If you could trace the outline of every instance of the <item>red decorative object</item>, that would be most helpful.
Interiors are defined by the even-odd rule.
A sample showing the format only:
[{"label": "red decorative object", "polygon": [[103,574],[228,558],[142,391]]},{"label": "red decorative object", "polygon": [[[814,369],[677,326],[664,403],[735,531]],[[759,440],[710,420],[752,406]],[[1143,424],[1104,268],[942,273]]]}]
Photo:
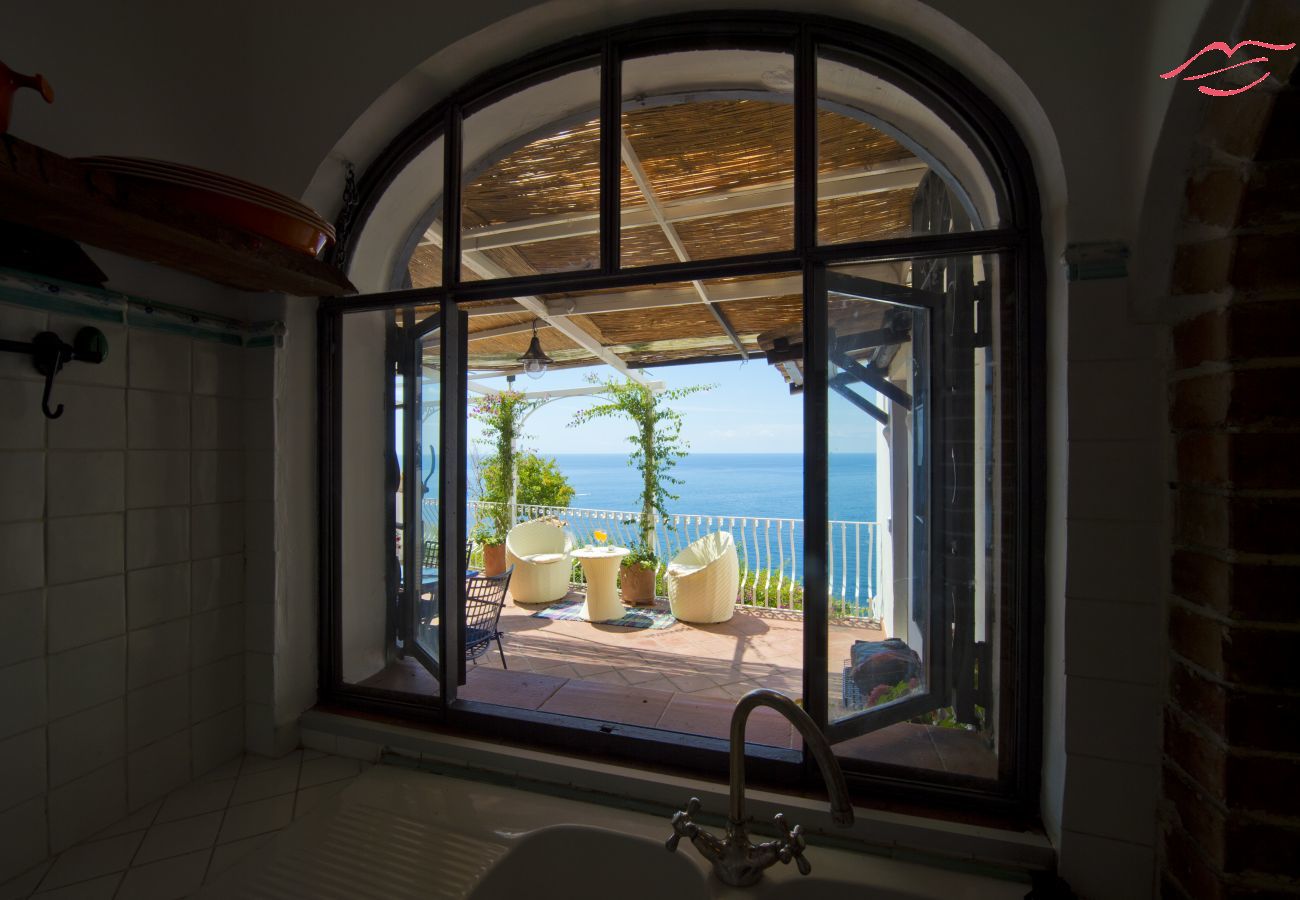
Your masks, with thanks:
[{"label": "red decorative object", "polygon": [[288,247],[315,257],[333,243],[335,236],[333,227],[310,208],[290,198],[254,184],[210,171],[158,160],[117,157],[91,157],[78,160],[84,166],[112,172],[119,183],[145,185],[150,194],[170,204],[255,233]]},{"label": "red decorative object", "polygon": [[39,74],[29,76],[14,72],[0,61],[0,134],[8,133],[13,95],[18,89],[27,88],[35,90],[49,103],[53,102],[54,97],[52,88],[46,79]]}]

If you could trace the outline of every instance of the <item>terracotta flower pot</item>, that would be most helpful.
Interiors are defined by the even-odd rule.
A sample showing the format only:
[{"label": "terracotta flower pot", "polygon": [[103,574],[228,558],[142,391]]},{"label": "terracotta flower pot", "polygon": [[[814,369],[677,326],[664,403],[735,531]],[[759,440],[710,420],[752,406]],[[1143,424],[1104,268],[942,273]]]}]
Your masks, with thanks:
[{"label": "terracotta flower pot", "polygon": [[620,576],[622,599],[625,604],[634,606],[647,605],[652,605],[655,598],[655,568],[636,565],[621,567]]},{"label": "terracotta flower pot", "polygon": [[504,544],[485,544],[483,548],[484,568],[483,574],[490,577],[502,574],[506,569],[506,556]]}]

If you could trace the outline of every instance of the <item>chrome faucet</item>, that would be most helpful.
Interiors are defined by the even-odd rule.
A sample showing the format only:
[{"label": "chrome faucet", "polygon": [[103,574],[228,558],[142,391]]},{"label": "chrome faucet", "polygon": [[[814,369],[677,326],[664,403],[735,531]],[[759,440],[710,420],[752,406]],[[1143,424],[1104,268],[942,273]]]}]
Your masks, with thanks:
[{"label": "chrome faucet", "polygon": [[789,827],[783,814],[777,814],[774,820],[785,836],[776,840],[753,844],[749,840],[744,809],[745,765],[745,729],[749,714],[759,706],[767,706],[782,714],[800,732],[820,769],[829,790],[833,822],[842,827],[852,824],[854,816],[843,775],[826,740],[810,717],[788,697],[773,690],[757,689],[744,695],[735,706],[730,727],[730,811],[725,837],[720,838],[700,828],[692,820],[702,807],[699,798],[690,798],[686,810],[676,811],[671,820],[674,833],[666,842],[667,849],[673,853],[682,837],[687,837],[705,858],[711,861],[720,880],[729,885],[743,887],[757,883],[765,869],[779,862],[787,864],[794,860],[801,874],[808,875],[812,866],[803,855],[805,844],[801,826]]}]

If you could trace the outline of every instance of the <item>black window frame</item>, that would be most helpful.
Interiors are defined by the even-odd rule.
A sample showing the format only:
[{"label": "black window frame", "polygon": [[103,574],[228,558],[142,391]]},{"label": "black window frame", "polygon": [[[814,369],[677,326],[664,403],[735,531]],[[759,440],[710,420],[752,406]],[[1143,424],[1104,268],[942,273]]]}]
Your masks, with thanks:
[{"label": "black window frame", "polygon": [[[435,140],[444,140],[443,202],[444,265],[441,286],[322,301],[318,313],[320,704],[430,724],[441,729],[556,749],[581,756],[622,759],[677,771],[726,777],[727,741],[457,700],[451,702],[351,684],[341,680],[340,585],[340,446],[342,430],[340,337],[345,313],[437,304],[445,324],[462,302],[577,289],[594,290],[685,280],[802,271],[804,280],[805,345],[815,360],[824,341],[825,310],[812,308],[819,271],[832,264],[990,253],[1010,255],[1015,302],[1015,567],[1006,653],[1014,664],[1003,676],[1012,704],[997,783],[884,764],[845,767],[851,789],[861,802],[901,801],[917,808],[989,815],[1017,824],[1036,821],[1042,759],[1046,424],[1046,282],[1039,203],[1030,155],[1007,116],[963,75],[928,51],[873,27],[825,17],[774,13],[704,13],[653,19],[577,38],[532,53],[477,77],[420,116],[383,150],[358,181],[359,203],[348,221],[352,234],[362,228],[400,171]],[[790,251],[624,269],[620,267],[618,149],[621,58],[648,48],[735,47],[748,41],[795,48],[795,245]],[[460,282],[461,126],[466,112],[592,58],[601,59],[601,120],[600,267],[588,271]],[[816,65],[822,49],[869,61],[889,80],[920,99],[977,152],[998,193],[1004,220],[983,231],[911,236],[817,246]],[[817,770],[807,753],[747,745],[752,780],[776,789],[820,789]],[[824,498],[827,476],[824,460],[805,460],[806,592],[825,595],[824,557],[817,531],[825,528]],[[804,685],[810,714],[825,722],[827,640],[824,610],[804,627]],[[468,405],[458,379],[445,379],[444,415],[464,423]],[[826,429],[824,399],[805,397],[805,437]],[[460,447],[458,467],[441,479],[444,491],[464,488],[464,452]],[[442,546],[463,546],[464,522],[456,535],[444,534]]]}]

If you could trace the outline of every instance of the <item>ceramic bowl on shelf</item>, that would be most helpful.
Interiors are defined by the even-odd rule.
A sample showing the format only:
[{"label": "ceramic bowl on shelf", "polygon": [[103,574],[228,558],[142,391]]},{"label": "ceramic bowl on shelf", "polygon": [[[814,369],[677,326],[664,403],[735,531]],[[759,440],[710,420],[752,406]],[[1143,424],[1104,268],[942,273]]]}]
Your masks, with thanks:
[{"label": "ceramic bowl on shelf", "polygon": [[335,240],[334,228],[307,206],[262,187],[213,172],[163,161],[118,157],[90,157],[77,160],[85,167],[111,172],[117,179],[146,186],[152,196],[169,204],[260,235],[295,250],[316,257]]}]

